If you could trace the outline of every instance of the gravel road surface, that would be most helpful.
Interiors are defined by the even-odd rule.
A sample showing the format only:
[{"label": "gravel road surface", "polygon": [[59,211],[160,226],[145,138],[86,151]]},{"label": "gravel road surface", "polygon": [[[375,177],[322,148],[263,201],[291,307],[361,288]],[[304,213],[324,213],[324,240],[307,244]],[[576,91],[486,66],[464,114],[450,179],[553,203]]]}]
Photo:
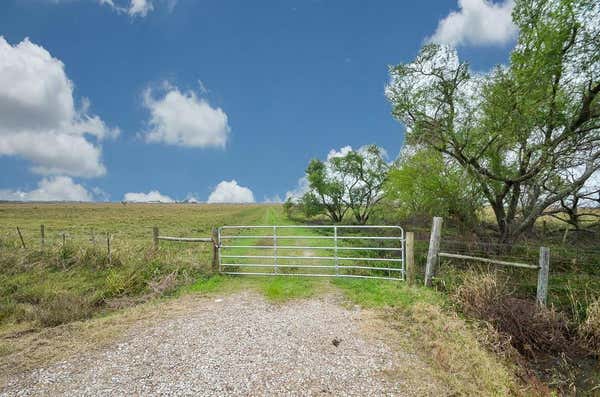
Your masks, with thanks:
[{"label": "gravel road surface", "polygon": [[134,326],[125,338],[106,349],[74,357],[46,368],[35,370],[13,377],[0,395],[5,396],[56,395],[88,396],[111,395],[201,395],[212,396],[235,395],[344,395],[367,396],[394,395],[423,395],[424,390],[415,390],[409,382],[394,374],[397,367],[411,365],[418,360],[413,356],[391,348],[381,336],[365,325],[371,315],[357,307],[352,308],[340,304],[340,297],[334,294],[280,304],[269,303],[256,293],[244,292],[218,298],[214,297],[199,301],[183,316],[160,321],[149,327]]}]

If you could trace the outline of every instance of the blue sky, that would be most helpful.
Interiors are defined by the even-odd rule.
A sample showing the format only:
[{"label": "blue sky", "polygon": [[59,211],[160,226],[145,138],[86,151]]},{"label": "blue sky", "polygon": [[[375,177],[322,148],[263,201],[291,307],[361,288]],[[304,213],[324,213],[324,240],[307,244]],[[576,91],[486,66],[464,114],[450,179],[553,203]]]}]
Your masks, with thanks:
[{"label": "blue sky", "polygon": [[192,196],[201,201],[245,201],[284,198],[287,191],[294,190],[310,158],[325,158],[330,150],[373,143],[382,146],[393,158],[400,152],[404,128],[390,116],[390,106],[384,95],[388,65],[411,61],[427,39],[455,45],[476,71],[484,71],[507,60],[516,33],[509,21],[511,2],[491,3],[481,0],[392,1],[312,0],[248,1],[161,0],[4,0],[0,6],[0,131],[0,199],[42,200],[46,199],[105,200],[172,198],[179,201]]}]

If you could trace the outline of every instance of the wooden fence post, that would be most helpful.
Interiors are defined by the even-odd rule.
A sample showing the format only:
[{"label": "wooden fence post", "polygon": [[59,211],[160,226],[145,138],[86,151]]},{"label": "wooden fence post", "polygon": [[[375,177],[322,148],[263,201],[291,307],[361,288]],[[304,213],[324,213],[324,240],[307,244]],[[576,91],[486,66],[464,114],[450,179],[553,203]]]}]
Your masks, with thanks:
[{"label": "wooden fence post", "polygon": [[158,240],[159,235],[159,231],[158,227],[154,226],[153,229],[153,243],[154,249],[158,249],[159,247],[159,238]]},{"label": "wooden fence post", "polygon": [[218,241],[218,237],[217,228],[212,228],[213,253],[212,254],[212,272],[216,274],[219,270],[218,246],[219,242]]},{"label": "wooden fence post", "polygon": [[108,261],[109,265],[110,265],[112,261],[111,258],[111,252],[110,237],[111,237],[109,232],[106,233],[107,249]]},{"label": "wooden fence post", "polygon": [[40,226],[41,240],[41,250],[43,251],[45,247],[45,227],[42,223]]},{"label": "wooden fence post", "polygon": [[550,259],[550,252],[549,248],[545,247],[540,247],[539,260],[539,264],[538,279],[536,299],[538,305],[545,306],[547,302],[548,288],[549,269]]},{"label": "wooden fence post", "polygon": [[433,217],[433,223],[430,238],[428,253],[425,276],[425,286],[431,286],[432,283],[432,279],[435,274],[437,265],[439,260],[438,256],[441,236],[441,229],[443,221],[443,218],[439,217]]},{"label": "wooden fence post", "polygon": [[409,285],[414,285],[416,276],[416,272],[414,258],[414,232],[407,232],[406,235],[406,279]]},{"label": "wooden fence post", "polygon": [[18,226],[16,227],[22,246],[22,248],[26,248],[26,246],[21,232],[19,227]]}]

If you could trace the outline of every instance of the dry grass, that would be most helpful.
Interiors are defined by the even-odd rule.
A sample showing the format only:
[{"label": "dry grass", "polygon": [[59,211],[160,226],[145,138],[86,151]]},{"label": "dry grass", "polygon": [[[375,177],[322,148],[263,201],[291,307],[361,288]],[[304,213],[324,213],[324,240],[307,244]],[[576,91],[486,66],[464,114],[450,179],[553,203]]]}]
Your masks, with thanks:
[{"label": "dry grass", "polygon": [[484,335],[478,335],[481,331],[469,325],[457,315],[446,311],[439,306],[417,301],[410,309],[396,309],[390,312],[392,321],[404,337],[398,340],[402,348],[411,349],[432,366],[432,376],[449,390],[448,395],[463,396],[483,395],[488,396],[497,396],[518,395],[523,393],[516,379],[514,369],[491,352],[479,341]]},{"label": "dry grass", "polygon": [[95,318],[85,321],[77,321],[50,328],[44,328],[38,331],[26,330],[19,332],[12,328],[8,334],[5,330],[0,333],[0,389],[10,375],[31,369],[48,365],[65,359],[71,356],[94,350],[101,349],[125,337],[132,328],[149,326],[165,319],[184,315],[189,309],[198,305],[206,298],[196,294],[189,294],[174,300],[154,300],[140,305],[115,312],[105,317]]},{"label": "dry grass", "polygon": [[580,325],[579,330],[581,336],[585,341],[588,348],[598,357],[600,357],[600,298],[596,298],[596,300],[589,305],[587,309],[587,315],[585,321]]}]

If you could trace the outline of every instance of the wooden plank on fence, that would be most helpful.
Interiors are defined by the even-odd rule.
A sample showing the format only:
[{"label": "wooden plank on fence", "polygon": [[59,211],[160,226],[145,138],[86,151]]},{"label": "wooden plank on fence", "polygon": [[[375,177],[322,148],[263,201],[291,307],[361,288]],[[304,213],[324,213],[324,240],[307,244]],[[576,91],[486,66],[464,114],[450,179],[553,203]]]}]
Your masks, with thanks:
[{"label": "wooden plank on fence", "polygon": [[439,217],[433,217],[433,223],[431,233],[426,267],[425,280],[425,286],[431,286],[433,277],[437,266],[439,249],[441,236],[441,231],[443,220],[443,218]]},{"label": "wooden plank on fence", "polygon": [[441,252],[437,254],[439,257],[443,257],[461,259],[470,260],[488,263],[503,265],[517,267],[533,269],[538,269],[538,266],[529,264],[515,262],[511,262],[493,259],[489,258],[477,257],[459,254],[445,253]]},{"label": "wooden plank on fence", "polygon": [[407,232],[406,235],[406,278],[409,285],[413,285],[415,283],[416,273],[415,265],[414,260],[414,232]]},{"label": "wooden plank on fence", "polygon": [[45,247],[45,225],[43,224],[40,225],[41,241],[41,250],[43,251]]},{"label": "wooden plank on fence", "polygon": [[159,240],[171,241],[186,242],[211,242],[214,240],[211,238],[199,238],[179,237],[159,236],[156,238]]}]

